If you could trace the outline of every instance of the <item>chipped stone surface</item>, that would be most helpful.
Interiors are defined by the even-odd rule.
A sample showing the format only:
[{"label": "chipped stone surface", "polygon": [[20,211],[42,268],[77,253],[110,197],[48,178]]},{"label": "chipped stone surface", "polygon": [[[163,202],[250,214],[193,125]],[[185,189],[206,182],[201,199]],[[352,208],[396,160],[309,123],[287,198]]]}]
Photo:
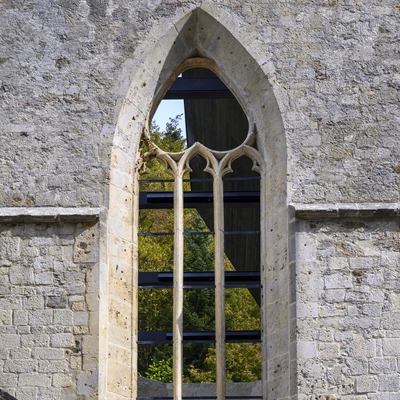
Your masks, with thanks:
[{"label": "chipped stone surface", "polygon": [[84,225],[80,227],[81,232],[75,237],[74,246],[74,254],[73,261],[78,263],[81,262],[97,262],[99,258],[98,253],[98,239],[96,235],[96,226]]}]

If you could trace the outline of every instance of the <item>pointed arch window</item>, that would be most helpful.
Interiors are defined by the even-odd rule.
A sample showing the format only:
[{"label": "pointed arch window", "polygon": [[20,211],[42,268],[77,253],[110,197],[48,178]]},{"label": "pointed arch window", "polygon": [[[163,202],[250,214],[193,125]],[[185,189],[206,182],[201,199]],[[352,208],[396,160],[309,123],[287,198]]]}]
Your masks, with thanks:
[{"label": "pointed arch window", "polygon": [[[216,389],[214,395],[204,398],[221,400],[239,397],[227,392],[227,348],[233,344],[250,343],[261,343],[258,353],[260,370],[267,363],[261,359],[266,352],[261,333],[265,313],[261,306],[261,285],[263,272],[259,261],[265,257],[265,229],[261,217],[265,208],[262,195],[266,174],[264,161],[257,147],[257,132],[250,115],[246,119],[247,132],[240,138],[227,128],[221,130],[221,121],[232,118],[232,109],[227,102],[213,117],[205,99],[211,96],[218,96],[235,101],[235,107],[240,106],[223,84],[213,93],[191,93],[184,107],[189,110],[186,119],[191,118],[188,128],[188,145],[178,153],[162,149],[147,132],[143,138],[145,151],[142,155],[142,163],[155,158],[164,163],[168,177],[146,179],[145,175],[140,176],[138,182],[140,208],[146,210],[169,209],[158,217],[164,222],[162,232],[153,226],[139,227],[137,234],[141,253],[140,242],[160,238],[168,250],[164,256],[160,253],[160,266],[153,266],[150,271],[140,265],[146,263],[144,255],[139,253],[139,290],[146,295],[141,300],[146,303],[146,297],[163,290],[161,298],[171,306],[171,314],[160,328],[139,320],[138,346],[169,346],[173,366],[165,364],[164,373],[171,367],[173,392],[170,396],[151,395],[138,393],[138,399],[158,398],[179,400],[200,397],[184,392],[184,361],[185,345],[210,344],[215,361]],[[214,324],[212,330],[186,330],[185,311],[186,291],[202,291],[213,292],[213,309],[210,313]],[[188,245],[186,239],[192,237],[209,237],[213,254],[206,263],[206,267],[199,270],[188,268],[186,256]],[[240,309],[243,304],[235,304],[241,297],[230,296],[230,291],[235,293],[245,289],[259,308],[258,323],[249,326],[246,321],[235,321],[236,313],[232,308]],[[186,221],[195,214],[186,215],[187,208],[196,209],[201,222],[196,231],[191,230]],[[197,117],[197,128],[193,127],[196,111],[198,98],[203,114]],[[241,399],[262,399],[262,395],[240,395]],[[185,77],[196,76],[199,72],[189,70]],[[145,351],[139,354],[139,364],[145,356]],[[233,305],[228,302],[228,298],[233,298]],[[212,127],[207,131],[204,126]],[[151,185],[157,189],[150,189]]]}]

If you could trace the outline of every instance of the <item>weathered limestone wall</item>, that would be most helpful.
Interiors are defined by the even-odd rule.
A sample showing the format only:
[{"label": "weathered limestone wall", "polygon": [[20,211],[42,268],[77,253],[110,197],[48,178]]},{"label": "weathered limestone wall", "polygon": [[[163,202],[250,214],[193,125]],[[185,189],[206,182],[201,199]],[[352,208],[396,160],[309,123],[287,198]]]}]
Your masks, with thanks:
[{"label": "weathered limestone wall", "polygon": [[[230,29],[232,33],[251,53],[266,72],[281,109],[288,142],[291,186],[289,192],[292,202],[307,202],[398,201],[400,179],[398,154],[399,88],[400,81],[398,44],[400,28],[398,0],[387,0],[376,2],[323,0],[282,2],[253,0],[165,2],[160,0],[110,1],[97,0],[67,1],[32,0],[28,1],[2,0],[0,4],[0,74],[1,130],[0,206],[97,206],[107,203],[107,180],[109,176],[110,152],[117,118],[132,75],[130,71],[149,67],[136,62],[141,59],[139,52],[151,48],[158,38],[153,33],[173,24],[180,30],[179,19],[199,6],[207,5],[217,20]],[[134,104],[138,115],[149,111],[141,109],[141,104]],[[143,82],[138,81],[136,90],[141,90]]]},{"label": "weathered limestone wall", "polygon": [[[287,204],[342,202],[398,202],[400,193],[399,128],[400,65],[399,56],[400,12],[398,0],[368,1],[350,0],[346,1],[176,0],[79,0],[0,0],[0,208],[26,207],[41,211],[42,207],[102,207],[101,226],[84,227],[78,223],[45,225],[19,222],[3,226],[0,236],[0,310],[1,316],[0,387],[19,398],[89,398],[126,399],[131,397],[134,368],[134,254],[133,176],[139,136],[155,103],[154,96],[169,75],[158,77],[183,53],[173,43],[196,8],[202,6],[203,18],[202,51],[211,57],[233,89],[238,89],[247,112],[253,112],[261,135],[260,150],[271,156],[267,191],[268,209],[268,285],[264,294],[269,307],[268,321],[270,396],[282,399],[312,398],[320,395],[345,398],[393,400],[399,396],[397,317],[398,224],[394,221],[348,221],[300,222],[291,232],[290,258],[287,253]],[[85,243],[93,228],[96,242],[89,254],[78,243]],[[264,86],[254,81],[255,71],[265,77]],[[233,42],[240,53],[228,51]],[[215,29],[207,35],[207,26]]]},{"label": "weathered limestone wall", "polygon": [[400,238],[399,219],[382,219],[378,221],[369,218],[367,218],[298,222],[297,237],[297,329],[298,383],[299,399],[310,399],[312,394],[331,399],[384,400],[399,398],[400,393],[399,359],[400,349]]},{"label": "weathered limestone wall", "polygon": [[80,399],[97,399],[98,341],[98,230],[94,224],[40,224],[30,223],[28,224],[0,224],[0,388],[20,400],[30,400],[38,398],[45,400]]}]

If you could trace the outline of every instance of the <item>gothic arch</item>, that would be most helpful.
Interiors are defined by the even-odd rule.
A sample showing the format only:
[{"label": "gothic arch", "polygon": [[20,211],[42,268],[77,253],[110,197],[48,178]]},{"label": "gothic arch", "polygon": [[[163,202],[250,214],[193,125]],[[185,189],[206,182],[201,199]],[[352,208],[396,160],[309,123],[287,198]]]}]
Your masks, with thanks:
[{"label": "gothic arch", "polygon": [[[163,20],[152,29],[150,37],[125,65],[119,92],[119,102],[116,114],[117,121],[111,157],[108,213],[104,226],[107,239],[103,245],[100,284],[101,305],[100,330],[100,398],[105,398],[112,393],[128,398],[133,396],[136,379],[135,364],[135,333],[132,328],[135,324],[135,261],[132,256],[135,252],[135,168],[141,134],[168,88],[180,72],[188,67],[189,59],[195,57],[202,58],[205,66],[213,70],[225,83],[235,95],[245,112],[253,121],[258,133],[258,147],[267,163],[267,181],[265,192],[261,194],[270,206],[262,217],[267,221],[267,258],[261,263],[267,272],[267,280],[263,282],[264,298],[268,321],[263,322],[265,339],[270,343],[265,366],[264,393],[273,393],[276,399],[289,397],[289,382],[292,375],[287,367],[278,377],[267,374],[277,364],[289,365],[290,334],[288,309],[291,302],[287,253],[288,222],[286,192],[287,178],[287,154],[284,127],[278,105],[267,76],[257,61],[233,34],[235,27],[244,29],[232,14],[225,14],[215,6],[203,6],[177,18],[175,22]],[[229,24],[230,30],[223,23]]]}]

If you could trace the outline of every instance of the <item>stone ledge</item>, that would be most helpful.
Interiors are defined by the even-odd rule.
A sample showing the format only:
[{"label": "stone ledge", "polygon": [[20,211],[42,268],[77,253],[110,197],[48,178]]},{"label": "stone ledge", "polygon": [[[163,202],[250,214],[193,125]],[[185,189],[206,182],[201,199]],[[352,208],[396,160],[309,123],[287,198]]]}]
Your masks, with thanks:
[{"label": "stone ledge", "polygon": [[96,222],[99,218],[101,208],[75,208],[53,207],[34,207],[30,208],[24,207],[5,207],[0,209],[0,223],[16,223],[20,222],[29,223],[35,222],[42,223],[77,222]]},{"label": "stone ledge", "polygon": [[400,217],[400,203],[330,203],[324,204],[318,203],[320,204],[293,204],[290,206],[294,211],[295,216],[300,219],[310,219],[333,218],[356,217],[358,218],[363,217]]}]

